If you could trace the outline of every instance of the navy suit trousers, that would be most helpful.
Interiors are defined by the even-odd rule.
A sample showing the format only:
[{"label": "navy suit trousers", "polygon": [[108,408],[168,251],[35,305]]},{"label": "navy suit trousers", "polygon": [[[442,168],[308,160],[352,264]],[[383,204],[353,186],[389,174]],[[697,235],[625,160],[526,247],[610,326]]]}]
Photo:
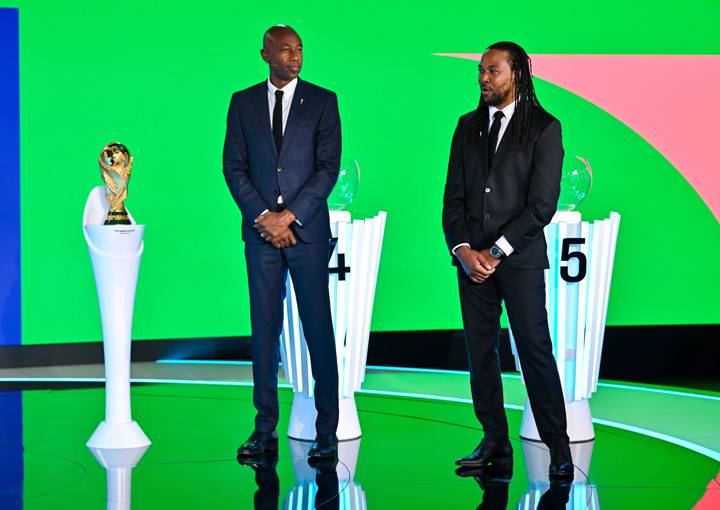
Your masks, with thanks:
[{"label": "navy suit trousers", "polygon": [[270,244],[246,243],[245,249],[250,297],[252,335],[251,340],[254,385],[253,402],[257,410],[255,429],[261,432],[271,432],[276,428],[279,416],[277,385],[278,364],[280,359],[279,339],[282,328],[286,276],[289,269],[293,282],[300,318],[310,354],[313,376],[316,382],[314,395],[317,409],[316,432],[320,434],[335,434],[338,422],[338,370],[328,288],[328,265],[329,241],[309,243],[300,242],[294,246],[279,250]]}]

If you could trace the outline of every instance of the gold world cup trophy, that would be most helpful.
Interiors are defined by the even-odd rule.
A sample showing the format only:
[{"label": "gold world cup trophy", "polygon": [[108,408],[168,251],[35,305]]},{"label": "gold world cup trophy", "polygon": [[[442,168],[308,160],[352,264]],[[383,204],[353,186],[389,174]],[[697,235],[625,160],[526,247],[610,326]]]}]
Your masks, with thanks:
[{"label": "gold world cup trophy", "polygon": [[114,142],[105,146],[102,150],[98,161],[104,183],[105,196],[110,206],[104,225],[131,225],[124,202],[127,197],[127,191],[133,160],[127,148],[122,144]]}]

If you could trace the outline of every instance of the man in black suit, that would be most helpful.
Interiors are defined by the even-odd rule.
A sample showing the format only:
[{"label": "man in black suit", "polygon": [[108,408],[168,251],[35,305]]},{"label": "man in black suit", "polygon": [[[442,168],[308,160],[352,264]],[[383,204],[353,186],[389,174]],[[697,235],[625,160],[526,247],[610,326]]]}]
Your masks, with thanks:
[{"label": "man in black suit", "polygon": [[270,28],[264,35],[261,55],[269,68],[269,79],[232,95],[229,109],[223,156],[224,175],[229,189],[241,212],[249,288],[252,335],[251,342],[254,380],[253,403],[257,410],[254,432],[238,450],[240,459],[277,453],[278,439],[276,429],[278,418],[277,376],[279,357],[279,337],[282,327],[286,274],[291,274],[298,303],[299,313],[310,354],[315,387],[317,437],[309,453],[311,458],[333,458],[337,455],[338,393],[338,372],[328,290],[328,259],[331,234],[327,199],[337,180],[341,150],[341,129],[336,95],[332,92],[301,80],[299,76],[303,59],[301,39],[291,27],[280,25]]},{"label": "man in black suit", "polygon": [[544,271],[548,264],[543,228],[549,223],[556,210],[559,193],[563,155],[560,122],[540,107],[532,84],[530,60],[526,52],[515,43],[505,42],[491,45],[483,55],[479,68],[481,99],[477,109],[460,117],[452,142],[448,173],[444,195],[443,227],[447,244],[458,270],[460,300],[468,355],[474,410],[484,429],[484,439],[472,453],[455,463],[465,468],[512,469],[512,454],[504,408],[498,350],[501,304],[504,300],[513,331],[531,405],[541,438],[551,450],[550,476],[555,479],[571,479],[573,474],[562,389],[553,355],[546,313]]}]

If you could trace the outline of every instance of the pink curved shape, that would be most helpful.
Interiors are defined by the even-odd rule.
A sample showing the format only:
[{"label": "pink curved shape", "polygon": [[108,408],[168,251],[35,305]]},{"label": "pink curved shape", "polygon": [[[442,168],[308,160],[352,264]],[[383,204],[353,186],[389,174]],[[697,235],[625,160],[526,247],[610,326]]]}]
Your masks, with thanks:
[{"label": "pink curved shape", "polygon": [[[720,116],[720,96],[717,85],[720,80],[720,55],[578,55],[536,54],[532,56],[533,74],[568,90],[595,104],[623,122],[655,147],[685,178],[720,222],[720,167],[717,154],[717,120]],[[441,54],[442,55],[479,61],[481,53]]]},{"label": "pink curved shape", "polygon": [[693,510],[717,510],[720,506],[720,472],[715,479],[710,481],[702,498],[697,502],[693,508]]}]

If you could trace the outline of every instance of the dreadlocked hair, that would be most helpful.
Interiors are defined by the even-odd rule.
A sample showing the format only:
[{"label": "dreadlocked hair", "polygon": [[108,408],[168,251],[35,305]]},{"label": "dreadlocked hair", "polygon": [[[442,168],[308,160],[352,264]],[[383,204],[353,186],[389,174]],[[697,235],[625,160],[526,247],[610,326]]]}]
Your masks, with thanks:
[{"label": "dreadlocked hair", "polygon": [[[530,57],[521,46],[513,42],[505,41],[492,44],[486,49],[505,51],[509,52],[509,62],[514,79],[514,87],[516,106],[513,116],[513,143],[523,149],[527,148],[530,141],[530,130],[533,106],[541,106],[536,95],[532,79],[532,66]],[[481,94],[478,110],[485,105]]]}]

